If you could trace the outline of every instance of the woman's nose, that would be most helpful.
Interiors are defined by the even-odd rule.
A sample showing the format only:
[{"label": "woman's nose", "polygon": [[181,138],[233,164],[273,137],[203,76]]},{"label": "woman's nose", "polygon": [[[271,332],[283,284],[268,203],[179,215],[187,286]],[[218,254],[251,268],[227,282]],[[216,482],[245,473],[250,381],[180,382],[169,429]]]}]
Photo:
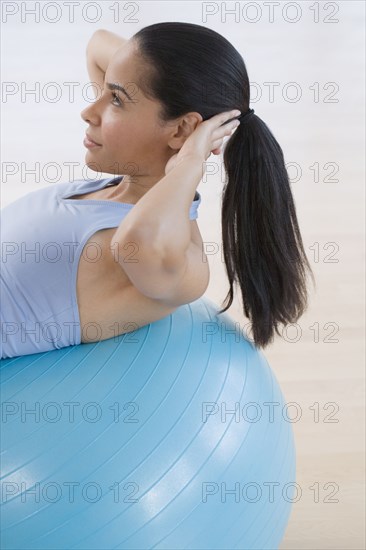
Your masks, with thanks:
[{"label": "woman's nose", "polygon": [[88,122],[92,121],[95,123],[97,123],[100,117],[99,113],[99,109],[98,107],[100,103],[101,97],[99,96],[89,105],[84,109],[81,111],[80,115],[82,119],[86,122]]},{"label": "woman's nose", "polygon": [[[84,121],[89,123],[92,118],[93,118],[92,105],[90,105],[81,111],[80,115],[81,117]],[[95,115],[94,116],[95,118]]]},{"label": "woman's nose", "polygon": [[86,122],[89,122],[88,116],[88,111],[89,107],[88,107],[84,109],[83,109],[80,114],[81,118]]}]

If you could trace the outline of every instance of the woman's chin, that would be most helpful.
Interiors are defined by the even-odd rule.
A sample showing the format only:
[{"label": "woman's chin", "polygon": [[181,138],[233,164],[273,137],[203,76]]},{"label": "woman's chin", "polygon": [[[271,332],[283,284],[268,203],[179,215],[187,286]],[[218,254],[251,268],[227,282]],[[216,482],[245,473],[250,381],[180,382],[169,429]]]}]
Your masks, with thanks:
[{"label": "woman's chin", "polygon": [[85,167],[86,165],[89,169],[99,173],[103,173],[107,170],[104,170],[104,168],[101,164],[87,158],[87,156],[86,155],[85,162]]}]

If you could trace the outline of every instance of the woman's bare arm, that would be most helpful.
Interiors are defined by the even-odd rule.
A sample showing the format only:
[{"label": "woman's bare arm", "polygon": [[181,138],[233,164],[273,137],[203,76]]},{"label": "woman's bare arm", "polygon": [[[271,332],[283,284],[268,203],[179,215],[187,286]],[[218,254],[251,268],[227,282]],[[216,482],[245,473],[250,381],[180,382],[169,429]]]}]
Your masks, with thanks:
[{"label": "woman's bare arm", "polygon": [[[170,306],[187,303],[203,293],[208,284],[209,274],[208,265],[199,245],[192,245],[192,224],[189,213],[196,189],[205,171],[204,159],[199,156],[192,156],[184,159],[173,168],[146,193],[138,201],[121,222],[111,239],[110,248],[114,256],[138,291],[152,299],[158,299]],[[192,284],[195,278],[198,284]]]},{"label": "woman's bare arm", "polygon": [[95,83],[97,87],[96,92],[96,98],[100,95],[104,85],[104,76],[111,58],[118,49],[126,43],[127,39],[123,38],[112,32],[103,29],[99,29],[93,33],[87,45],[86,52],[88,74],[91,82]]}]

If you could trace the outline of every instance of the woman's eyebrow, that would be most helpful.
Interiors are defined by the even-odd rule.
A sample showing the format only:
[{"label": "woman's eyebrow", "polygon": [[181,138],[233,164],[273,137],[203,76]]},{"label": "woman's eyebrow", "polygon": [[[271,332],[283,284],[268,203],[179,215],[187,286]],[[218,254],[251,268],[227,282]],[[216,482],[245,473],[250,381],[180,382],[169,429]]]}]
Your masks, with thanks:
[{"label": "woman's eyebrow", "polygon": [[125,88],[120,85],[116,83],[106,83],[108,89],[112,90],[116,90],[120,91],[125,94],[130,101],[134,101],[132,99],[125,89]]}]

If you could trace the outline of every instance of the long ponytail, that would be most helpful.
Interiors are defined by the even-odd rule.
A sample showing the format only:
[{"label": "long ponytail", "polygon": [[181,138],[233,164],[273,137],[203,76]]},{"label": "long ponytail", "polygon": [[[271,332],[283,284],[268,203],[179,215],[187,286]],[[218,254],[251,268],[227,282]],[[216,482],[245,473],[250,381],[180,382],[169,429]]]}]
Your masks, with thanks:
[{"label": "long ponytail", "polygon": [[256,345],[264,347],[273,340],[274,330],[280,336],[279,324],[295,323],[307,308],[306,269],[315,281],[305,253],[297,220],[296,211],[282,150],[268,127],[257,115],[253,114],[249,120],[239,125],[226,144],[223,157],[227,179],[222,192],[222,235],[224,259],[230,287],[225,300],[227,304],[219,313],[226,311],[232,303],[234,295],[233,291],[234,283],[238,284],[241,290],[244,312],[251,322],[253,339]]}]

